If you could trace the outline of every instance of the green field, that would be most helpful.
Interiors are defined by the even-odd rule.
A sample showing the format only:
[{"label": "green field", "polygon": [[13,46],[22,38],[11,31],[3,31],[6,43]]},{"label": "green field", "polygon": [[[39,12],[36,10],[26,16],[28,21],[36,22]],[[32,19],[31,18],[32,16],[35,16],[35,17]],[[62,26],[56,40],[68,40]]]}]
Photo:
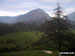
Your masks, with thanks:
[{"label": "green field", "polygon": [[5,52],[7,52],[7,50],[10,51],[21,50],[19,49],[23,50],[21,49],[26,49],[31,48],[31,44],[36,41],[40,38],[41,34],[40,32],[30,31],[32,32],[23,32],[10,34],[2,37],[0,37],[0,51]]},{"label": "green field", "polygon": [[58,54],[51,54],[53,55],[45,54],[46,53],[42,52],[42,50],[38,51],[40,50],[26,50],[28,51],[23,51],[13,52],[9,52],[2,54],[0,54],[0,56],[58,56]]},{"label": "green field", "polygon": [[75,30],[72,30],[73,33],[75,33]]},{"label": "green field", "polygon": [[[23,50],[21,51],[11,52],[1,53],[0,56],[59,56],[59,54],[58,53],[54,54],[46,54],[41,50],[25,50],[27,51]],[[64,56],[75,56],[73,55],[61,55]]]},{"label": "green field", "polygon": [[[38,32],[38,31],[36,32],[35,31],[31,31],[31,32],[20,32],[20,33],[13,33],[13,34],[9,34],[10,35],[2,36],[2,37],[0,37],[0,51],[3,51],[4,53],[0,53],[0,56],[50,56],[50,55],[46,54],[43,53],[42,50],[32,50],[32,49],[31,50],[28,50],[27,48],[30,48],[31,47],[31,45],[34,42],[40,39],[40,36],[43,34],[41,32]],[[16,51],[13,51],[13,50],[16,50]],[[51,55],[51,56],[54,56],[54,55]],[[9,51],[6,51],[9,50]],[[22,49],[20,50],[20,49]],[[23,48],[23,49],[22,48]],[[56,54],[55,54],[56,55]]]},{"label": "green field", "polygon": [[[36,32],[34,31],[29,31],[31,32],[24,32],[14,33],[4,36],[0,37],[0,56],[58,56],[58,54],[49,55],[42,52],[43,48],[41,51],[41,49],[39,50],[35,49],[35,46],[34,49],[30,49],[32,48],[31,45],[31,44],[40,39],[40,35],[41,37],[42,33],[37,31]],[[1,53],[1,51],[3,52],[5,53]],[[74,30],[73,32],[75,32]],[[51,50],[51,49],[50,48],[50,50]],[[57,53],[57,50],[56,51]]]}]

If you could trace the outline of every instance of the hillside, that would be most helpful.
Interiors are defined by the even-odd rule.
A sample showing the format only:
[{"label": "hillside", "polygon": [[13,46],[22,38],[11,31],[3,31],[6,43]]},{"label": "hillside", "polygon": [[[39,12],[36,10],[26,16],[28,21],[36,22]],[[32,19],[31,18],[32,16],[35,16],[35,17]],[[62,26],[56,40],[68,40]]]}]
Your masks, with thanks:
[{"label": "hillside", "polygon": [[33,31],[31,32],[23,32],[10,34],[2,37],[0,37],[0,52],[13,51],[19,50],[22,49],[30,48],[31,47],[31,43],[35,42],[36,41],[40,38],[39,36],[40,36],[40,32],[39,31],[39,35],[38,34],[37,36],[38,32]]},{"label": "hillside", "polygon": [[60,56],[57,54],[51,54],[53,55],[46,54],[41,50],[25,50],[27,51],[21,50],[23,51],[13,52],[9,52],[2,54],[0,54],[2,56]]},{"label": "hillside", "polygon": [[[0,16],[0,22],[5,23],[11,23],[22,22],[26,22],[31,23],[29,22],[33,23],[32,22],[40,23],[45,21],[46,20],[50,20],[51,19],[51,15],[50,17],[44,10],[37,8],[39,9],[35,9],[25,14],[20,15],[12,17],[10,16]],[[75,12],[72,13],[68,15],[67,15],[69,20],[74,21],[75,21]]]},{"label": "hillside", "polygon": [[14,23],[14,21],[15,21],[17,17],[15,16],[16,17],[6,16],[0,16],[0,22],[5,23]]},{"label": "hillside", "polygon": [[28,23],[33,22],[40,23],[45,21],[46,20],[50,20],[51,18],[44,10],[40,9],[35,9],[23,15],[18,16],[18,19],[17,17],[16,22],[30,22]]},{"label": "hillside", "polygon": [[75,21],[75,12],[72,13],[68,15],[67,15],[69,19],[70,20]]},{"label": "hillside", "polygon": [[44,10],[40,9],[35,9],[25,14],[12,17],[8,16],[0,16],[0,22],[5,23],[10,23],[23,22],[29,22],[27,23],[32,22],[30,23],[34,22],[39,23],[46,21],[44,20],[49,20],[51,18]]}]

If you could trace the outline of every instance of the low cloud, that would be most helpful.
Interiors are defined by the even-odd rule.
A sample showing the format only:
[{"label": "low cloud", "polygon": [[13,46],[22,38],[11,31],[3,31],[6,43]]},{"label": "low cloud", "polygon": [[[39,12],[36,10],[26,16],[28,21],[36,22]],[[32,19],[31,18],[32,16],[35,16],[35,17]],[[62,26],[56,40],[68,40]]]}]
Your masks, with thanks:
[{"label": "low cloud", "polygon": [[31,2],[27,2],[19,0],[3,0],[5,1],[1,4],[0,5],[1,8],[0,9],[1,10],[13,11],[17,10],[21,10],[25,8],[30,8],[38,5],[36,4],[38,3]]},{"label": "low cloud", "polygon": [[17,16],[23,14],[25,14],[29,11],[24,11],[16,12],[8,11],[4,11],[0,10],[0,16]]},{"label": "low cloud", "polygon": [[75,7],[71,7],[67,9],[65,9],[65,13],[66,15],[71,13],[75,12]]}]

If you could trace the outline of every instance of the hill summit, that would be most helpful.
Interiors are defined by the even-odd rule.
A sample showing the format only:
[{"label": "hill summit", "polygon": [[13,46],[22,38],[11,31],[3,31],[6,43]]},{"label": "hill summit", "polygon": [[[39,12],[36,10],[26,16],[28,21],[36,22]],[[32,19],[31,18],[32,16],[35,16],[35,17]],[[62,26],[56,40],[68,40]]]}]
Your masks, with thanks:
[{"label": "hill summit", "polygon": [[18,22],[28,22],[26,21],[30,22],[34,22],[33,21],[37,22],[41,23],[39,22],[44,22],[45,20],[49,20],[50,18],[50,17],[44,10],[40,9],[37,9],[33,10],[23,15],[17,16],[19,17],[15,20]]}]

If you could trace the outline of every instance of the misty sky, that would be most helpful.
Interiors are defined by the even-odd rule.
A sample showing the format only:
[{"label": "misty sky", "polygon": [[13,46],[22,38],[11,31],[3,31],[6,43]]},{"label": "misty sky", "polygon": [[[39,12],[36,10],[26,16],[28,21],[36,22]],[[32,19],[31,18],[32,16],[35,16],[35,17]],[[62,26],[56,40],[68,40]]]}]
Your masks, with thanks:
[{"label": "misty sky", "polygon": [[64,14],[68,14],[74,12],[75,12],[75,0],[0,0],[0,16],[16,16],[22,14],[24,14],[30,11],[35,9],[40,8],[47,12],[50,16],[53,11],[53,9],[57,8],[56,7],[56,3],[58,2],[61,3],[62,10],[66,13]]}]

